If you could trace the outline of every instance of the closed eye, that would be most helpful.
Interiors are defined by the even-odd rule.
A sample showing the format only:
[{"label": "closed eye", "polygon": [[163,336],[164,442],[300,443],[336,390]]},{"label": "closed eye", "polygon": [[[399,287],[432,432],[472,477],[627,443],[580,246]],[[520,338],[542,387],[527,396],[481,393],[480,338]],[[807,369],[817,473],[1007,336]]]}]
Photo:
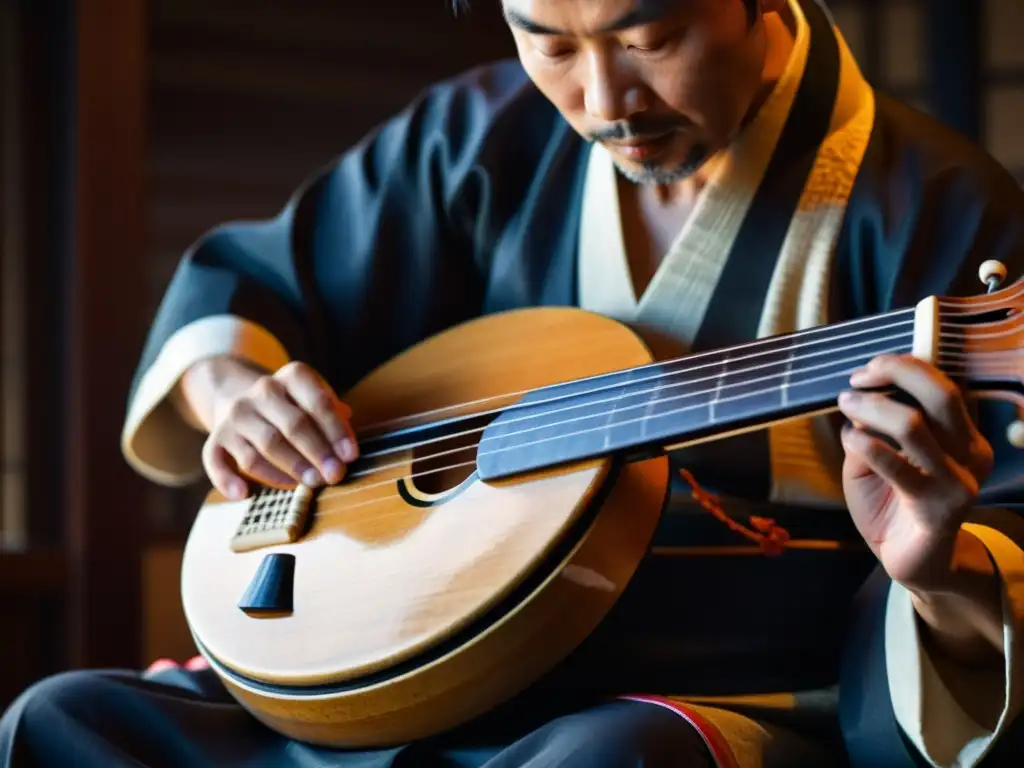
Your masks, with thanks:
[{"label": "closed eye", "polygon": [[631,43],[626,43],[627,50],[634,51],[643,54],[655,54],[663,52],[671,47],[672,44],[681,39],[684,30],[679,29],[645,44]]},{"label": "closed eye", "polygon": [[558,60],[567,57],[573,53],[573,48],[566,46],[557,46],[545,47],[534,45],[534,50],[543,57],[550,60]]}]

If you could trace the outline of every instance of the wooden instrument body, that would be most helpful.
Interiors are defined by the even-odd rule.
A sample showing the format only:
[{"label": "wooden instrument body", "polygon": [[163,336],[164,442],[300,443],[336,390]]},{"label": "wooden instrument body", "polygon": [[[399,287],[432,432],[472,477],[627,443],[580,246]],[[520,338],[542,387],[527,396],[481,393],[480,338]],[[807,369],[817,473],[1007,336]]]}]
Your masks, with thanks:
[{"label": "wooden instrument body", "polygon": [[[274,730],[301,741],[344,747],[370,747],[406,742],[448,730],[505,702],[550,670],[591,634],[622,593],[646,552],[667,496],[670,469],[666,456],[613,464],[610,459],[578,460],[689,443],[834,409],[852,371],[894,348],[948,368],[979,397],[1003,399],[1024,406],[1024,280],[977,298],[927,298],[913,308],[757,342],[713,356],[650,366],[652,354],[632,331],[608,318],[569,308],[526,309],[478,319],[429,339],[376,370],[343,396],[353,408],[356,431],[374,440],[374,426],[415,415],[433,430],[441,418],[496,413],[518,402],[504,396],[620,370],[620,382],[562,409],[563,401],[543,405],[552,418],[536,417],[536,391],[522,397],[530,405],[507,410],[486,430],[478,459],[429,438],[378,458],[372,473],[353,472],[345,484],[325,490],[312,504],[312,524],[297,540],[240,551],[238,535],[265,539],[260,508],[210,495],[198,515],[183,555],[182,590],[185,613],[199,649],[242,705]],[[288,609],[254,615],[238,606],[266,562],[295,562]],[[541,456],[532,449],[557,421],[567,425]],[[1005,439],[1024,449],[1024,420],[1011,423]],[[477,472],[452,478],[443,469],[463,466]],[[559,467],[519,475],[508,468]],[[601,429],[579,428],[579,412],[587,418]],[[827,363],[811,348],[833,354]],[[555,461],[559,449],[573,460]]]},{"label": "wooden instrument body", "polygon": [[[620,596],[647,549],[667,496],[669,471],[665,456],[618,465],[605,458],[489,485],[470,475],[448,490],[428,487],[427,476],[406,480],[426,467],[412,450],[380,459],[387,469],[327,489],[314,501],[311,527],[298,541],[236,553],[228,544],[250,505],[211,494],[197,516],[185,550],[182,571],[183,605],[198,648],[241,704],[273,730],[306,742],[344,747],[366,747],[406,742],[452,728],[513,697],[565,658],[593,631]],[[374,371],[343,397],[352,406],[357,433],[367,426],[468,403],[460,415],[494,408],[494,397],[649,363],[650,352],[632,331],[611,320],[576,309],[544,307],[481,318],[433,337]],[[263,561],[270,554],[295,555],[291,611],[253,616],[237,607]],[[465,452],[448,464],[466,462]]]}]

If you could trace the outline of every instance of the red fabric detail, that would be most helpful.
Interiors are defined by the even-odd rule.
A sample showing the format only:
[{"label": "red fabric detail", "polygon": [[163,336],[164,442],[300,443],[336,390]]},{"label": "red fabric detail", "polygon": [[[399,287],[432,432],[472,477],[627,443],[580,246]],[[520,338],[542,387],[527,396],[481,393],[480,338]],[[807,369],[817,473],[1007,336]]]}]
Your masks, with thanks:
[{"label": "red fabric detail", "polygon": [[678,702],[658,696],[642,695],[619,696],[619,699],[652,704],[665,708],[675,713],[684,719],[698,732],[711,753],[719,768],[741,768],[730,746],[719,729],[694,710]]}]

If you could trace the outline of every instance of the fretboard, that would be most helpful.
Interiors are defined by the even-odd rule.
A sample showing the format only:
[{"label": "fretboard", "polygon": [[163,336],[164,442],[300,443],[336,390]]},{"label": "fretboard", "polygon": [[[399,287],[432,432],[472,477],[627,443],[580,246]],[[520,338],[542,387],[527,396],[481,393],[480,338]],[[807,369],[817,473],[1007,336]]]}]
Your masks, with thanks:
[{"label": "fretboard", "polygon": [[504,412],[485,430],[478,447],[477,467],[480,478],[488,480],[602,456],[658,451],[670,446],[753,428],[834,407],[839,394],[849,387],[850,374],[881,353],[911,353],[914,340],[914,314],[899,312],[761,340],[739,346],[547,388],[530,393],[520,403]]}]

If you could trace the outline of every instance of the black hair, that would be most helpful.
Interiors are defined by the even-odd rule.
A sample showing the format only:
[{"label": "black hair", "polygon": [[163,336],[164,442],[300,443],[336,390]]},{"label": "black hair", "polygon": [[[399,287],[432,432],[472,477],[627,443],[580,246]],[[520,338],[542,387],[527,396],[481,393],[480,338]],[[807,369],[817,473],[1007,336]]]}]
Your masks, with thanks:
[{"label": "black hair", "polygon": [[[759,0],[743,0],[744,4],[747,8],[748,20],[751,26],[755,25],[759,12]],[[466,10],[469,6],[469,0],[451,0],[452,10],[456,14],[461,10]]]}]

